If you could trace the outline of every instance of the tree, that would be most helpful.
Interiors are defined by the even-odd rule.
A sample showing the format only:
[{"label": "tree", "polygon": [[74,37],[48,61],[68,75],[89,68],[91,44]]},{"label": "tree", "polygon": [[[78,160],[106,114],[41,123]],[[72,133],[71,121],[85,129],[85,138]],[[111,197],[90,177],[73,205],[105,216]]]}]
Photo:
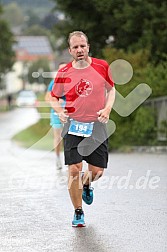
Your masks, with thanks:
[{"label": "tree", "polygon": [[[4,73],[11,68],[14,62],[14,51],[12,50],[12,46],[14,42],[14,39],[12,34],[7,23],[7,22],[0,18],[0,73]],[[2,8],[0,5],[0,16],[1,18],[2,12]]]},{"label": "tree", "polygon": [[50,32],[46,29],[43,27],[39,25],[34,25],[26,29],[23,33],[24,35],[29,36],[47,36],[47,38],[50,34]]},{"label": "tree", "polygon": [[158,61],[166,59],[167,50],[166,43],[167,45],[166,27],[167,14],[166,10],[167,4],[165,0],[158,1],[156,0],[145,1],[139,0],[134,1],[130,0],[123,1],[119,0],[91,0],[93,1],[86,0],[82,1],[72,0],[65,1],[57,0],[52,0],[56,2],[56,7],[65,14],[66,19],[58,24],[56,26],[57,35],[60,35],[67,39],[68,33],[74,30],[82,30],[87,33],[91,43],[91,51],[96,55],[101,55],[101,49],[105,47],[109,36],[113,36],[112,46],[113,46],[119,49],[123,47],[126,51],[131,50],[135,51],[142,48],[146,48],[151,51],[150,58]]},{"label": "tree", "polygon": [[47,29],[52,29],[55,24],[59,21],[58,16],[57,18],[56,14],[52,13],[49,13],[49,14],[45,16],[45,18],[41,21],[41,25]]},{"label": "tree", "polygon": [[4,8],[4,13],[3,18],[8,22],[11,27],[21,26],[23,24],[24,20],[24,16],[21,9],[17,3],[11,3],[7,5]]},{"label": "tree", "polygon": [[41,21],[39,16],[37,14],[33,9],[30,9],[26,11],[27,22],[26,23],[26,27],[30,28],[31,27],[35,25],[39,25]]},{"label": "tree", "polygon": [[156,124],[155,115],[152,110],[151,108],[141,107],[136,111],[136,112],[134,120],[131,128],[133,140],[137,145],[153,144],[156,140]]}]

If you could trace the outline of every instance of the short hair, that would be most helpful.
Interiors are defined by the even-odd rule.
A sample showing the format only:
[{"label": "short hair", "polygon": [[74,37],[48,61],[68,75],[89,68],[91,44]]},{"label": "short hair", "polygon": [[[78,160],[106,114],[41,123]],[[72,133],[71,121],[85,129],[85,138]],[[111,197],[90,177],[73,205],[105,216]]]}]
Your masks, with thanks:
[{"label": "short hair", "polygon": [[86,40],[88,44],[88,38],[86,34],[84,32],[80,31],[74,31],[70,33],[68,39],[68,45],[70,45],[70,40],[72,36],[78,36],[79,37],[83,36],[87,39]]}]

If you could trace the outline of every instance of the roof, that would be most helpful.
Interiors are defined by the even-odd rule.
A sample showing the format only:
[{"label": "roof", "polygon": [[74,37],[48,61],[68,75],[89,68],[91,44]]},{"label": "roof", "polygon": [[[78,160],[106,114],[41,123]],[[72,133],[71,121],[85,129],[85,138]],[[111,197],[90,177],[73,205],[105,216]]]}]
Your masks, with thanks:
[{"label": "roof", "polygon": [[17,36],[16,39],[17,42],[16,43],[14,47],[14,48],[16,51],[20,50],[24,50],[28,52],[26,53],[33,55],[33,54],[38,55],[45,55],[52,54],[53,52],[49,41],[47,37],[45,36]]},{"label": "roof", "polygon": [[50,61],[53,61],[54,59],[54,54],[51,47],[49,40],[47,37],[48,36],[16,36],[15,38],[16,42],[13,47],[13,48],[16,53],[16,60],[19,61],[25,61],[30,62],[35,61],[41,58],[46,58]]}]

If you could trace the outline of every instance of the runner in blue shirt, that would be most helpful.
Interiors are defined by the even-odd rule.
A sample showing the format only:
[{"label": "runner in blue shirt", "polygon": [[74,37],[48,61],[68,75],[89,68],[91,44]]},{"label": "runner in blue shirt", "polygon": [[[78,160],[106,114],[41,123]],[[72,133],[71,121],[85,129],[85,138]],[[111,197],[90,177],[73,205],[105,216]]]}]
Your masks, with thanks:
[{"label": "runner in blue shirt", "polygon": [[[62,165],[60,155],[61,150],[62,146],[62,141],[61,134],[63,126],[63,125],[60,120],[59,117],[53,108],[51,108],[50,113],[50,124],[53,129],[54,141],[54,145],[56,156],[56,165],[57,169],[62,169]],[[54,84],[54,80],[52,80],[49,85],[47,89],[47,92],[45,96],[45,101],[48,102],[50,101],[50,99],[52,88]],[[61,106],[64,107],[65,105],[65,101],[64,99],[60,99],[59,101]],[[65,66],[66,65],[65,63],[61,63],[60,65],[59,63],[59,69]]]}]

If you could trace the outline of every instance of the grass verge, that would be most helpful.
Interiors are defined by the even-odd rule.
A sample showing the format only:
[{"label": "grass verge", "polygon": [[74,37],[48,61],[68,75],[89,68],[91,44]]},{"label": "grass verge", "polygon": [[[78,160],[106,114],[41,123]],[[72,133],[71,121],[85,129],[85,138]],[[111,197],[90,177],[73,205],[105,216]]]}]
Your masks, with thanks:
[{"label": "grass verge", "polygon": [[52,150],[53,148],[53,138],[52,129],[49,124],[49,121],[48,124],[49,127],[43,127],[43,119],[40,120],[40,121],[24,130],[15,135],[12,139],[15,142],[20,146],[27,148],[39,149],[44,150]]},{"label": "grass verge", "polygon": [[[25,148],[39,149],[42,150],[53,150],[53,134],[52,129],[50,125],[50,120],[48,119],[40,119],[37,123],[29,127],[15,135],[12,139],[15,142],[20,146],[24,147]],[[47,108],[43,107],[42,108],[38,108],[38,112],[41,113],[48,113],[50,112],[50,108],[46,107]],[[42,96],[38,97],[38,100],[43,101],[44,99],[44,95],[40,95]]]}]

